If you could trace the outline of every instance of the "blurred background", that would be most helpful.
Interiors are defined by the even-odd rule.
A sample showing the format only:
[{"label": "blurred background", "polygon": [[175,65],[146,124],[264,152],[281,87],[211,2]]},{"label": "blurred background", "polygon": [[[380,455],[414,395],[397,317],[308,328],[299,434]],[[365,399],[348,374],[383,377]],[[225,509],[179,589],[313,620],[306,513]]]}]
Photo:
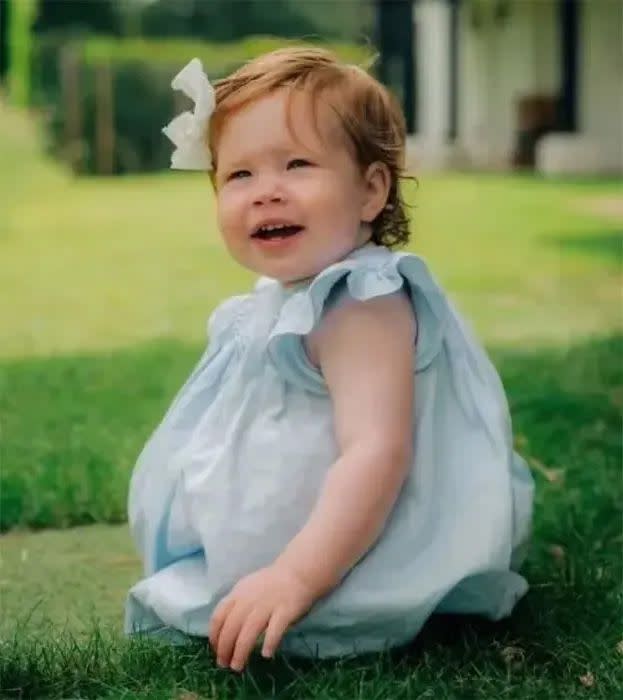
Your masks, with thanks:
[{"label": "blurred background", "polygon": [[253,56],[292,40],[329,44],[346,60],[362,63],[379,51],[373,71],[401,98],[411,136],[409,150],[411,162],[421,167],[525,168],[547,173],[621,174],[623,167],[623,61],[621,45],[623,2],[616,0],[196,0],[1,0],[0,5],[0,76],[12,103],[37,108],[43,113],[49,149],[77,172],[104,174],[161,170],[167,165],[168,146],[157,129],[185,99],[170,91],[170,75],[194,55],[201,57],[211,79],[220,78]]},{"label": "blurred background", "polygon": [[[128,479],[136,457],[206,345],[205,320],[222,299],[251,290],[255,277],[228,258],[216,227],[213,193],[206,173],[169,171],[172,146],[160,129],[191,103],[169,86],[173,77],[194,55],[200,57],[210,78],[218,79],[256,55],[292,43],[328,46],[346,61],[368,66],[401,100],[408,125],[408,170],[419,182],[405,182],[403,194],[412,207],[412,250],[425,257],[461,310],[472,321],[498,366],[509,395],[518,450],[528,458],[537,480],[535,543],[526,574],[535,588],[511,632],[527,648],[574,649],[574,638],[592,639],[595,658],[608,660],[618,614],[610,596],[620,578],[622,344],[623,110],[623,0],[0,0],[0,525],[2,554],[0,634],[14,626],[17,615],[38,604],[34,621],[48,618],[84,627],[86,609],[119,629],[125,592],[141,573],[125,524]],[[583,646],[575,656],[588,666]]]}]

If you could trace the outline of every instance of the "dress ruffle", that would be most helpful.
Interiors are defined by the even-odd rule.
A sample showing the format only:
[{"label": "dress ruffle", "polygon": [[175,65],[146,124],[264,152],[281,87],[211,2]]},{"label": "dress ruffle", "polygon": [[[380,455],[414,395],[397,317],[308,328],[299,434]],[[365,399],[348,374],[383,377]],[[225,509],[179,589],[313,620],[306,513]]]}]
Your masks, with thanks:
[{"label": "dress ruffle", "polygon": [[417,255],[406,253],[392,254],[384,248],[363,258],[354,257],[333,265],[318,275],[308,287],[295,292],[285,303],[268,340],[268,352],[274,363],[287,379],[314,393],[326,393],[327,389],[322,376],[308,361],[301,340],[315,328],[337,292],[343,290],[356,300],[363,301],[395,293],[404,287],[408,290],[418,323],[418,338],[415,353],[415,372],[425,371],[440,351],[449,317],[446,301],[442,292],[424,260]]}]

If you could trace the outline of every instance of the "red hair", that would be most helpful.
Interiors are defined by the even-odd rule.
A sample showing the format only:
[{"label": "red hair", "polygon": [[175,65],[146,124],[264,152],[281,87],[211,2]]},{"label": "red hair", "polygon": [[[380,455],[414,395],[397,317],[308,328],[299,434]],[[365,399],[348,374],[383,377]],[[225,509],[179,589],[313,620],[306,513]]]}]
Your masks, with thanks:
[{"label": "red hair", "polygon": [[386,206],[372,223],[373,234],[371,241],[389,247],[406,244],[410,236],[409,225],[399,191],[399,179],[404,177],[405,143],[406,130],[404,117],[396,99],[381,83],[359,66],[341,63],[332,52],[318,48],[284,48],[263,55],[247,63],[227,77],[215,83],[216,105],[206,137],[213,157],[214,167],[218,169],[218,141],[223,124],[228,115],[247,104],[282,88],[308,96],[313,106],[314,119],[317,120],[317,106],[320,98],[334,110],[349,140],[355,158],[363,173],[373,162],[383,162],[389,170],[391,182]]}]

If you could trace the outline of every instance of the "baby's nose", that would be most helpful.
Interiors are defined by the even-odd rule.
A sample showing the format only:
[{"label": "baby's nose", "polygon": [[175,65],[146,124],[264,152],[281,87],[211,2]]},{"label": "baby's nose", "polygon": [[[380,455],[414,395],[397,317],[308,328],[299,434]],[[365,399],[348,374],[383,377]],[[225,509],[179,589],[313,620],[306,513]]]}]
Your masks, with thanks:
[{"label": "baby's nose", "polygon": [[259,179],[258,186],[254,198],[254,203],[259,205],[269,203],[281,202],[286,198],[279,179],[280,178],[268,176],[263,178]]}]

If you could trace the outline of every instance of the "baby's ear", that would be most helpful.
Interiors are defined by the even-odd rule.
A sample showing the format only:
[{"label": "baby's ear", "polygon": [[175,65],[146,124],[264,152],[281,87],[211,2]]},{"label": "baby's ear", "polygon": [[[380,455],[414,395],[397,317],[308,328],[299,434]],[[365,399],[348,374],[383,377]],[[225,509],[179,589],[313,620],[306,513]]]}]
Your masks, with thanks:
[{"label": "baby's ear", "polygon": [[364,175],[364,182],[365,192],[361,215],[362,222],[371,222],[376,218],[386,205],[391,185],[391,176],[388,166],[384,163],[378,161],[369,165]]}]

